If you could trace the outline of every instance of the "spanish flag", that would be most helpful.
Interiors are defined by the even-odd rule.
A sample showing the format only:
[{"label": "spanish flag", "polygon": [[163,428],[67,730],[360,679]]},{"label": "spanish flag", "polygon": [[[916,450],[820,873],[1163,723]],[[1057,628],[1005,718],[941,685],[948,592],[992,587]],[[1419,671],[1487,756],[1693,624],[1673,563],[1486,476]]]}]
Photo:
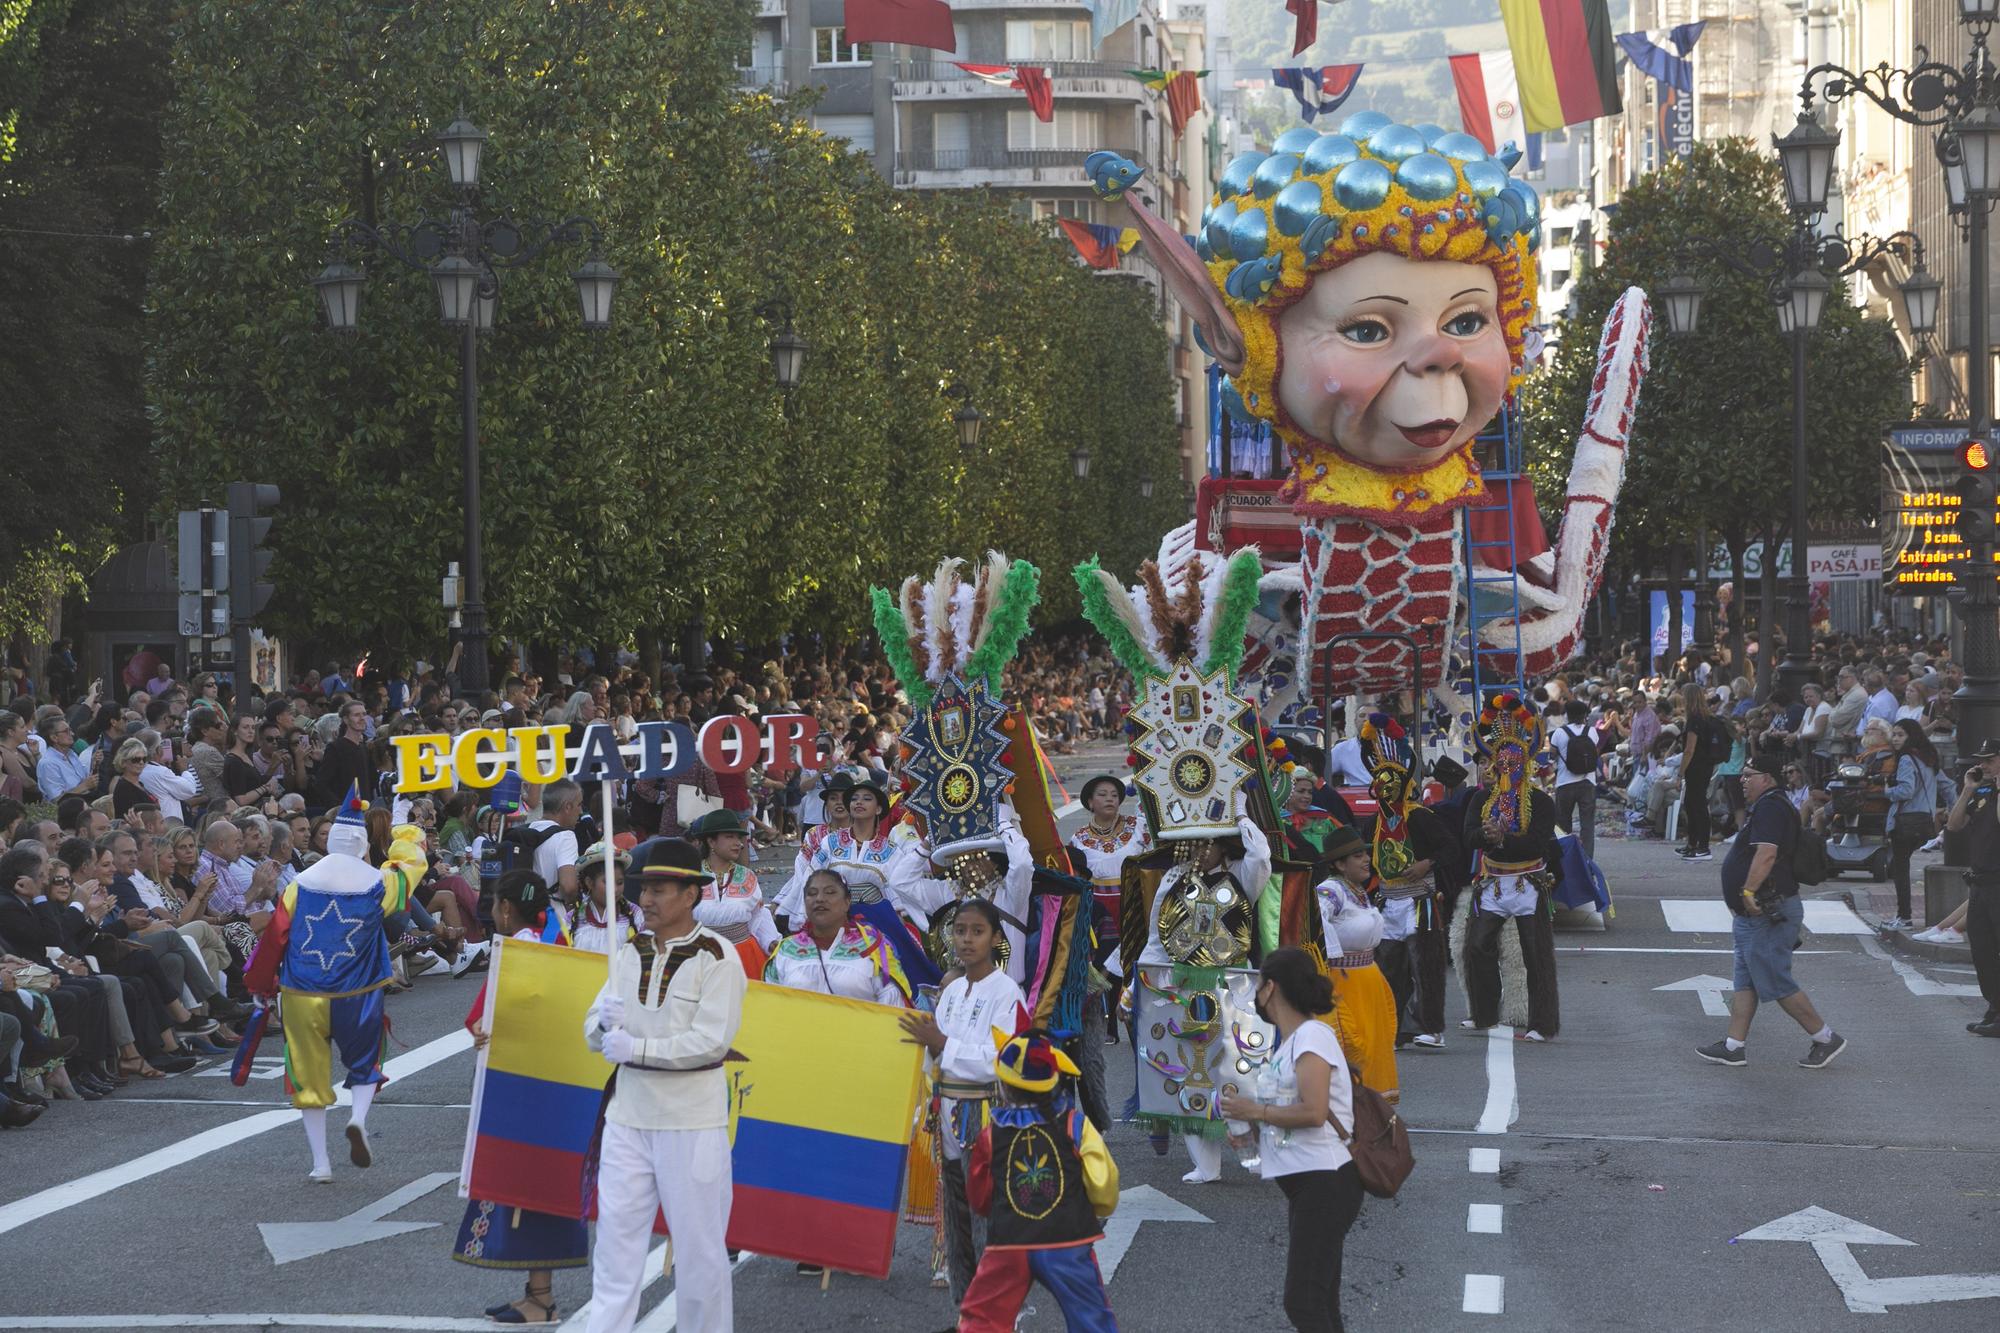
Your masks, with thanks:
[{"label": "spanish flag", "polygon": [[[921,1051],[903,1038],[899,1009],[751,982],[731,1061],[733,1202],[727,1241],[731,1247],[881,1278],[889,1273],[921,1080]],[[583,1018],[606,978],[603,954],[524,941],[499,941],[489,981],[494,1024],[476,1075],[460,1188],[468,1196],[575,1218],[582,1212],[581,1177],[610,1065],[584,1043]]]},{"label": "spanish flag", "polygon": [[1514,64],[1525,128],[1530,132],[1550,131],[1623,111],[1615,64],[1616,47],[1606,0],[1499,0]]}]

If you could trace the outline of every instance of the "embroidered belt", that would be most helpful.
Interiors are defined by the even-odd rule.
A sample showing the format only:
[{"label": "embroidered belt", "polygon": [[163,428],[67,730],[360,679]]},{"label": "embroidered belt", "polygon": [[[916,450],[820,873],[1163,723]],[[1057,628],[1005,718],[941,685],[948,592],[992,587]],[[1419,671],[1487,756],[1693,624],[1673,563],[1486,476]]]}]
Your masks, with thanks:
[{"label": "embroidered belt", "polygon": [[1093,877],[1091,882],[1095,889],[1118,889],[1122,887],[1122,878],[1099,878]]},{"label": "embroidered belt", "polygon": [[989,1100],[995,1094],[996,1085],[990,1082],[976,1083],[944,1079],[938,1079],[935,1084],[935,1090],[939,1096],[959,1101]]},{"label": "embroidered belt", "polygon": [[1374,963],[1375,951],[1372,947],[1340,954],[1329,959],[1329,968],[1349,969],[1369,966]]}]

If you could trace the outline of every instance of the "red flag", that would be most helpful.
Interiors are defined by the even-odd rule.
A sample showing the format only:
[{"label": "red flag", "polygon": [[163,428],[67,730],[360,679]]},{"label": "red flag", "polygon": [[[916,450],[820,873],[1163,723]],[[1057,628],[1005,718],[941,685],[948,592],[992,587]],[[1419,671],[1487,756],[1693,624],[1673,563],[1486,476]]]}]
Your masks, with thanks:
[{"label": "red flag", "polygon": [[845,8],[845,40],[851,43],[892,42],[950,52],[957,50],[948,0],[847,0]]},{"label": "red flag", "polygon": [[1015,79],[1011,85],[1023,91],[1031,108],[1038,119],[1045,122],[1053,122],[1053,87],[1047,71],[1040,67],[1023,65],[1015,67]]},{"label": "red flag", "polygon": [[1199,74],[1194,71],[1180,71],[1170,76],[1166,89],[1166,95],[1171,124],[1177,138],[1181,136],[1187,123],[1202,107],[1199,86]]},{"label": "red flag", "polygon": [[1293,52],[1295,56],[1303,52],[1317,40],[1317,0],[1286,0],[1286,9],[1295,16],[1295,32]]}]

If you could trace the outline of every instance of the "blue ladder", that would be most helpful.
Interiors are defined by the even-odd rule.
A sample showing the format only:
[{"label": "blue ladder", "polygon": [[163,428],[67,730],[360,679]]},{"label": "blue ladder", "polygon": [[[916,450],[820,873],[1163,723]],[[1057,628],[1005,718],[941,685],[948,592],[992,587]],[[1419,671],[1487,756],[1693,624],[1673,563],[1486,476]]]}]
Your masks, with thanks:
[{"label": "blue ladder", "polygon": [[[1474,444],[1488,488],[1483,499],[1465,510],[1462,525],[1466,581],[1468,640],[1466,647],[1475,710],[1495,693],[1510,688],[1525,696],[1526,684],[1519,631],[1521,604],[1514,572],[1517,567],[1515,522],[1508,487],[1512,483],[1528,484],[1521,466],[1521,441],[1510,402],[1504,403],[1493,427],[1476,437]],[[1480,627],[1503,618],[1514,626],[1496,645],[1483,642]],[[1489,534],[1482,540],[1475,536],[1475,521],[1489,517],[1500,520],[1484,524]],[[1481,555],[1495,556],[1489,564]],[[1504,539],[1491,534],[1504,531]]]}]

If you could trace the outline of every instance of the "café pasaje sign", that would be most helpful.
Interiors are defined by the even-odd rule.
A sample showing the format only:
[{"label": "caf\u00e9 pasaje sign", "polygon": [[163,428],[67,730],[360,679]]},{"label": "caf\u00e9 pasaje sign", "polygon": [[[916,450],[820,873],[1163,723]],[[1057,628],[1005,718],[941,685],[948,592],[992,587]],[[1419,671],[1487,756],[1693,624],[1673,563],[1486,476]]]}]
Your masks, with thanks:
[{"label": "caf\u00e9 pasaje sign", "polygon": [[697,759],[718,774],[743,774],[761,761],[770,777],[782,778],[794,768],[818,769],[817,720],[803,714],[776,714],[759,720],[729,715],[712,718],[697,731],[680,722],[639,722],[633,739],[621,745],[609,723],[593,723],[582,729],[579,742],[571,744],[572,727],[567,724],[469,730],[457,736],[439,733],[390,737],[396,756],[396,793],[409,794],[449,789],[456,785],[480,790],[496,786],[508,772],[518,772],[524,781],[543,785],[567,777],[582,782],[661,779],[684,775]]}]

